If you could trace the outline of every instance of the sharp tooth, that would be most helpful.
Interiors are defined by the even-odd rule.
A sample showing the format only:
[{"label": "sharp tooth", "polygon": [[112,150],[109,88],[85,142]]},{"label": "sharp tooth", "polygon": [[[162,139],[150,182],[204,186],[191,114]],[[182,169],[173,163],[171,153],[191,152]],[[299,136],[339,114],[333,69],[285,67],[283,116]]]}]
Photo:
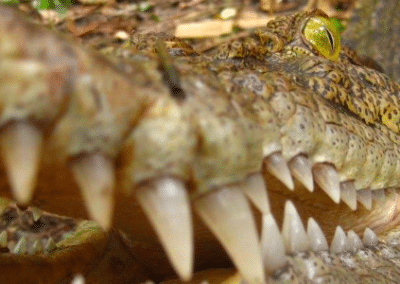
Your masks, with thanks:
[{"label": "sharp tooth", "polygon": [[339,177],[337,172],[333,166],[326,164],[316,164],[313,169],[314,177],[317,184],[326,192],[328,196],[330,196],[333,201],[338,204],[340,201],[340,190]]},{"label": "sharp tooth", "polygon": [[194,202],[196,210],[205,223],[216,236],[228,253],[245,280],[250,283],[264,283],[264,271],[262,265],[260,248],[254,218],[252,215],[251,209],[246,199],[241,191],[235,187],[226,187],[218,190],[198,199]]},{"label": "sharp tooth", "polygon": [[291,201],[286,201],[284,212],[284,216],[282,230],[282,234],[284,239],[286,252],[289,253],[295,253],[309,250],[309,244],[308,237],[305,230],[299,215],[295,207]]},{"label": "sharp tooth", "polygon": [[47,242],[45,246],[44,251],[47,255],[48,254],[55,250],[56,248],[56,244],[53,239],[53,238],[50,237]]},{"label": "sharp tooth", "polygon": [[290,171],[286,162],[280,153],[276,152],[266,157],[265,162],[265,164],[269,172],[275,176],[277,178],[283,183],[291,190],[294,190],[294,185],[293,180],[291,176]]},{"label": "sharp tooth", "polygon": [[262,223],[261,246],[262,254],[263,258],[264,268],[268,273],[271,273],[285,265],[286,262],[285,249],[284,243],[278,227],[275,220],[271,214],[263,215]]},{"label": "sharp tooth", "polygon": [[311,192],[313,192],[314,188],[314,182],[312,172],[312,164],[310,160],[306,157],[303,155],[298,155],[290,160],[289,165],[291,172],[295,178],[301,182],[305,187],[307,189]]},{"label": "sharp tooth", "polygon": [[380,189],[378,190],[371,190],[373,199],[377,200],[380,204],[384,204],[386,200],[385,191],[384,189]]},{"label": "sharp tooth", "polygon": [[36,183],[36,179],[38,170],[43,138],[42,133],[33,126],[27,123],[19,122],[2,130],[0,137],[0,146],[7,172],[15,199],[21,204],[28,204],[31,200]]},{"label": "sharp tooth", "polygon": [[184,184],[180,180],[172,178],[165,178],[152,182],[151,185],[140,187],[137,192],[137,197],[139,202],[155,230],[171,262],[181,279],[185,281],[189,281],[192,275],[193,263],[193,232],[192,217],[190,207],[190,201]]},{"label": "sharp tooth", "polygon": [[366,228],[364,232],[363,238],[363,242],[365,246],[375,246],[379,243],[378,239],[376,235],[370,228]]},{"label": "sharp tooth", "polygon": [[357,199],[367,210],[371,210],[372,208],[372,194],[370,189],[368,187],[367,189],[359,190],[357,192]]},{"label": "sharp tooth", "polygon": [[316,252],[320,251],[329,250],[328,244],[323,232],[316,221],[312,218],[308,218],[307,230],[307,234],[308,236],[311,249]]},{"label": "sharp tooth", "polygon": [[76,180],[82,192],[90,217],[99,224],[107,231],[112,225],[112,220],[114,205],[114,194],[115,178],[113,162],[109,159],[100,154],[97,153],[78,158],[72,162],[72,170]]},{"label": "sharp tooth", "polygon": [[352,252],[356,252],[364,247],[364,246],[361,240],[356,233],[352,230],[349,230],[347,234],[349,244],[349,248]]},{"label": "sharp tooth", "polygon": [[40,240],[36,240],[33,244],[31,250],[29,252],[30,254],[34,254],[39,253],[43,251],[43,248]]},{"label": "sharp tooth", "polygon": [[39,220],[43,213],[43,211],[35,207],[33,207],[31,208],[32,212],[32,216],[35,222],[37,222]]},{"label": "sharp tooth", "polygon": [[6,248],[8,244],[8,235],[6,230],[5,230],[1,232],[0,235],[0,247],[2,248]]},{"label": "sharp tooth", "polygon": [[357,195],[355,187],[353,181],[345,181],[347,182],[342,182],[340,185],[341,191],[340,196],[341,194],[341,198],[349,207],[349,208],[353,210],[353,211],[357,209]]},{"label": "sharp tooth", "polygon": [[254,174],[249,177],[246,182],[244,188],[243,186],[243,191],[246,195],[253,203],[263,214],[267,214],[270,213],[270,207],[268,198],[267,194],[267,190],[265,182],[261,174]]},{"label": "sharp tooth", "polygon": [[348,240],[346,235],[342,228],[339,226],[337,226],[336,229],[331,245],[331,253],[336,254],[340,254],[346,251],[348,251],[349,247]]},{"label": "sharp tooth", "polygon": [[14,248],[13,251],[14,254],[25,254],[27,251],[27,240],[25,236],[22,236],[17,243]]},{"label": "sharp tooth", "polygon": [[[85,279],[83,275],[79,274],[75,275],[75,276],[72,281],[71,284],[85,284]],[[150,283],[153,283],[151,280]]]}]

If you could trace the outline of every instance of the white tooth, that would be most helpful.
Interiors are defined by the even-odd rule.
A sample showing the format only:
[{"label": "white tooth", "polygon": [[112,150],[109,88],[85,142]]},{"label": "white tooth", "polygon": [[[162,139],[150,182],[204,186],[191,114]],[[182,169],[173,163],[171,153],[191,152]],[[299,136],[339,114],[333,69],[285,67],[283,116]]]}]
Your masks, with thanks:
[{"label": "white tooth", "polygon": [[290,160],[289,165],[290,170],[294,177],[302,183],[305,187],[307,189],[311,192],[313,192],[314,188],[314,182],[312,172],[312,164],[310,160],[306,157],[303,155],[298,155]]},{"label": "white tooth", "polygon": [[338,204],[340,201],[340,190],[339,177],[337,172],[335,168],[331,165],[325,164],[320,163],[315,165],[313,169],[313,172],[316,183],[320,186],[322,190],[324,190],[327,195],[330,196],[333,201]]},{"label": "white tooth", "polygon": [[245,281],[252,283],[264,283],[265,278],[261,260],[261,252],[254,219],[249,204],[241,191],[235,187],[224,187],[194,201],[195,208],[202,219],[218,239],[229,255]]},{"label": "white tooth", "polygon": [[372,208],[372,194],[370,189],[368,187],[367,189],[359,190],[357,192],[357,199],[367,210],[371,210]]},{"label": "white tooth", "polygon": [[31,208],[32,212],[32,216],[35,222],[37,222],[39,220],[43,213],[43,211],[35,207],[33,207]]},{"label": "white tooth", "polygon": [[244,186],[243,187],[243,191],[246,195],[253,203],[263,214],[267,214],[270,213],[270,207],[268,198],[267,194],[267,190],[265,182],[261,174],[252,174],[246,181]]},{"label": "white tooth", "polygon": [[306,251],[310,248],[308,238],[300,217],[295,207],[291,201],[286,201],[285,206],[284,212],[284,216],[282,230],[282,234],[284,239],[285,247],[287,253],[294,253]]},{"label": "white tooth", "polygon": [[[82,274],[79,274],[75,275],[75,276],[72,281],[71,284],[85,284],[85,279],[83,275]],[[153,283],[151,280],[150,283]],[[145,283],[147,283],[146,281]]]},{"label": "white tooth", "polygon": [[270,155],[265,158],[265,164],[269,172],[272,174],[277,178],[291,190],[294,190],[294,185],[293,180],[291,176],[289,168],[286,162],[282,156],[281,153],[277,152]]},{"label": "white tooth", "polygon": [[56,245],[53,239],[53,238],[50,237],[47,242],[44,249],[44,252],[47,254],[51,253],[52,251],[56,249]]},{"label": "white tooth", "polygon": [[140,187],[137,192],[137,197],[139,202],[155,230],[166,252],[168,257],[180,278],[185,281],[189,281],[192,275],[193,263],[193,232],[192,217],[190,207],[190,202],[186,188],[183,182],[175,178],[163,178],[152,182],[147,186]]},{"label": "white tooth", "polygon": [[372,197],[380,203],[382,204],[385,203],[386,200],[385,191],[384,189],[381,189],[377,190],[371,190],[372,194]]},{"label": "white tooth", "polygon": [[22,236],[17,243],[14,248],[13,251],[14,254],[25,254],[27,250],[27,240],[25,236]]},{"label": "white tooth", "polygon": [[375,233],[369,228],[366,228],[364,232],[363,238],[363,242],[365,246],[376,246],[378,243],[379,242],[377,237]]},{"label": "white tooth", "polygon": [[311,249],[316,252],[320,251],[329,250],[328,244],[326,239],[322,230],[318,224],[313,218],[309,218],[308,221],[307,228],[307,232]]},{"label": "white tooth", "polygon": [[3,158],[8,176],[15,199],[21,204],[28,204],[32,198],[33,193],[35,189],[43,138],[42,134],[36,127],[24,122],[19,122],[3,129],[0,136],[0,145]]},{"label": "white tooth", "polygon": [[342,228],[339,226],[337,226],[336,229],[331,245],[331,253],[336,254],[340,254],[346,251],[348,251],[349,247],[348,240],[346,235]]},{"label": "white tooth", "polygon": [[357,209],[357,195],[355,187],[353,181],[345,181],[347,182],[343,182],[340,184],[341,192],[341,198],[345,204],[346,203],[349,207],[349,208],[353,210],[353,211]]},{"label": "white tooth", "polygon": [[99,224],[106,230],[111,229],[114,206],[114,197],[115,177],[113,161],[99,153],[94,154],[88,155],[78,158],[72,162],[72,170],[76,180],[82,192],[90,217]]},{"label": "white tooth", "polygon": [[261,245],[262,254],[263,258],[264,268],[268,273],[271,273],[285,265],[287,261],[285,254],[285,248],[283,240],[278,227],[275,220],[271,214],[266,214],[268,215],[263,215],[262,222]]},{"label": "white tooth", "polygon": [[348,235],[349,248],[351,251],[356,252],[364,247],[364,246],[361,240],[356,233],[352,230],[350,230],[349,232],[348,230],[347,237]]},{"label": "white tooth", "polygon": [[39,253],[43,251],[43,248],[40,240],[36,240],[33,245],[30,251],[30,254],[34,254]]},{"label": "white tooth", "polygon": [[0,233],[0,248],[6,248],[8,244],[8,235],[6,230],[5,230]]}]

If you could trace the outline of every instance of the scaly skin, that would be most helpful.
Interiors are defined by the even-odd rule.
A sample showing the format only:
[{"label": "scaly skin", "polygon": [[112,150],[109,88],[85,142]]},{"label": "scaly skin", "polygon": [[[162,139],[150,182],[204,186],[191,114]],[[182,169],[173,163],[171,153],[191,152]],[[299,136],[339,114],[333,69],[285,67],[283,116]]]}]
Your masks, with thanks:
[{"label": "scaly skin", "polygon": [[[267,184],[272,211],[279,225],[282,220],[282,208],[287,197],[293,200],[304,221],[311,216],[317,219],[330,241],[337,224],[360,233],[368,226],[382,235],[397,227],[397,193],[382,204],[375,203],[371,212],[361,208],[354,212],[342,204],[337,205],[319,189],[314,193],[308,192],[297,183],[295,192],[290,192],[266,170],[273,154],[280,154],[288,163],[301,154],[314,164],[314,176],[319,167],[330,164],[337,170],[341,182],[353,180],[357,190],[397,188],[400,183],[400,145],[397,110],[399,86],[380,73],[361,65],[356,55],[347,49],[341,50],[338,61],[331,61],[318,55],[317,51],[304,40],[302,30],[307,18],[320,12],[302,14],[277,20],[244,41],[224,46],[214,55],[197,55],[189,46],[171,38],[163,38],[166,46],[149,36],[135,38],[134,51],[130,50],[123,63],[114,65],[100,55],[88,51],[74,43],[27,22],[11,8],[0,7],[0,117],[3,139],[1,146],[6,149],[9,135],[17,127],[26,127],[44,135],[37,176],[34,195],[30,203],[47,211],[76,218],[88,218],[84,201],[80,196],[78,182],[83,189],[86,202],[105,207],[90,214],[106,218],[113,212],[113,225],[130,239],[130,252],[150,278],[157,280],[172,274],[156,237],[146,221],[134,195],[154,188],[157,182],[167,177],[182,181],[194,203],[233,184],[242,190],[249,176],[262,172]],[[291,265],[274,274],[274,280],[285,282],[291,272],[302,282],[316,280],[302,259],[314,258],[322,274],[334,283],[356,283],[367,274],[375,283],[396,282],[400,277],[395,261],[387,252],[399,253],[396,241],[391,241],[385,255],[384,244],[373,254],[368,248],[353,255],[327,256],[305,253],[290,258]],[[227,265],[222,250],[201,223],[195,217],[194,228],[196,239],[196,270]],[[98,195],[98,200],[108,195],[115,199],[115,207],[87,196],[91,184],[103,186],[99,173],[84,187],[80,178],[90,164],[99,165],[100,173],[112,178]],[[14,191],[18,188],[7,165],[0,170],[12,177],[0,179],[2,196],[10,196],[9,182]],[[378,267],[390,267],[391,279],[377,270],[364,272],[368,260]],[[360,261],[352,269],[340,262],[344,257],[350,259],[347,263],[370,253],[366,260]],[[70,268],[54,282],[67,278],[78,269]],[[107,283],[107,278],[92,278],[93,283]],[[22,281],[17,274],[6,283]],[[122,283],[133,280],[117,279],[113,283]],[[31,258],[20,262],[27,266]],[[166,52],[178,54],[173,59]],[[99,221],[107,226],[109,221]],[[112,181],[115,171],[115,187]]]}]

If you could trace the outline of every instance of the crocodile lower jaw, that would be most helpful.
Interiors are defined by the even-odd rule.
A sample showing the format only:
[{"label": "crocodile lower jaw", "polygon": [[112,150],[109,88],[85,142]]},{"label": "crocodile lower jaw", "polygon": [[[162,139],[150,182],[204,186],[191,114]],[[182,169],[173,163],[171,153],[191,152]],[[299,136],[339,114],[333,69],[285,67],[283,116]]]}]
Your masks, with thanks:
[{"label": "crocodile lower jaw", "polygon": [[[286,267],[287,261],[293,254],[310,251],[318,253],[326,250],[333,255],[340,255],[349,251],[356,252],[364,246],[373,247],[377,244],[376,235],[369,229],[378,234],[385,235],[396,228],[399,220],[400,197],[395,189],[388,189],[384,191],[384,195],[371,193],[371,208],[367,209],[368,203],[361,197],[364,193],[358,195],[364,205],[358,202],[355,211],[342,201],[338,205],[316,184],[313,192],[308,191],[299,181],[294,180],[294,191],[289,190],[279,179],[265,170],[264,177],[267,185],[268,203],[269,210],[264,206],[261,195],[248,195],[257,229],[263,248],[264,267],[267,278]],[[168,264],[170,258],[163,252],[163,246],[153,228],[147,220],[146,215],[139,206],[133,209],[131,204],[138,204],[133,200],[125,199],[120,204],[127,207],[121,210],[117,209],[114,220],[118,227],[129,227],[127,221],[137,225],[128,230],[128,234],[144,246],[135,247],[131,246],[134,255],[141,255],[141,260],[147,268],[153,271],[154,279],[175,278],[173,270]],[[239,271],[242,279],[250,279],[250,283],[256,283],[255,278],[250,278],[258,272],[252,269],[254,264],[248,266],[240,262],[240,258],[247,259],[246,252],[233,250],[233,257],[227,251],[227,247],[232,250],[228,240],[217,233],[217,237],[210,231],[211,225],[206,226],[197,213],[193,215],[195,272],[216,268],[224,268],[233,267],[230,259]],[[210,270],[210,276],[206,273],[200,274],[196,277],[214,277],[214,272]],[[310,218],[317,221],[322,231],[315,230],[314,223]],[[354,233],[359,236],[363,243],[358,243],[354,238]],[[227,272],[223,271],[217,273],[216,280]],[[248,237],[246,233],[239,233],[240,238]],[[346,241],[340,233],[344,231],[346,235]],[[236,185],[245,192],[243,185]],[[230,238],[237,233],[230,231]],[[321,244],[326,237],[326,245]],[[232,274],[227,273],[227,280]],[[147,249],[144,254],[143,247]],[[197,212],[192,206],[193,212]]]}]

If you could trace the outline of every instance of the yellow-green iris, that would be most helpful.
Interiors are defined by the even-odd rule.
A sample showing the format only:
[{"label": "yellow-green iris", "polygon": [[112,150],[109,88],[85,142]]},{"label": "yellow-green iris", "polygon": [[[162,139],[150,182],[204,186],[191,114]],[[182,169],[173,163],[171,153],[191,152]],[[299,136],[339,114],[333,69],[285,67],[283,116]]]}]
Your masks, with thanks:
[{"label": "yellow-green iris", "polygon": [[303,29],[303,33],[305,37],[321,55],[333,61],[337,60],[339,56],[340,46],[340,35],[334,24],[328,19],[320,16],[310,18]]}]

